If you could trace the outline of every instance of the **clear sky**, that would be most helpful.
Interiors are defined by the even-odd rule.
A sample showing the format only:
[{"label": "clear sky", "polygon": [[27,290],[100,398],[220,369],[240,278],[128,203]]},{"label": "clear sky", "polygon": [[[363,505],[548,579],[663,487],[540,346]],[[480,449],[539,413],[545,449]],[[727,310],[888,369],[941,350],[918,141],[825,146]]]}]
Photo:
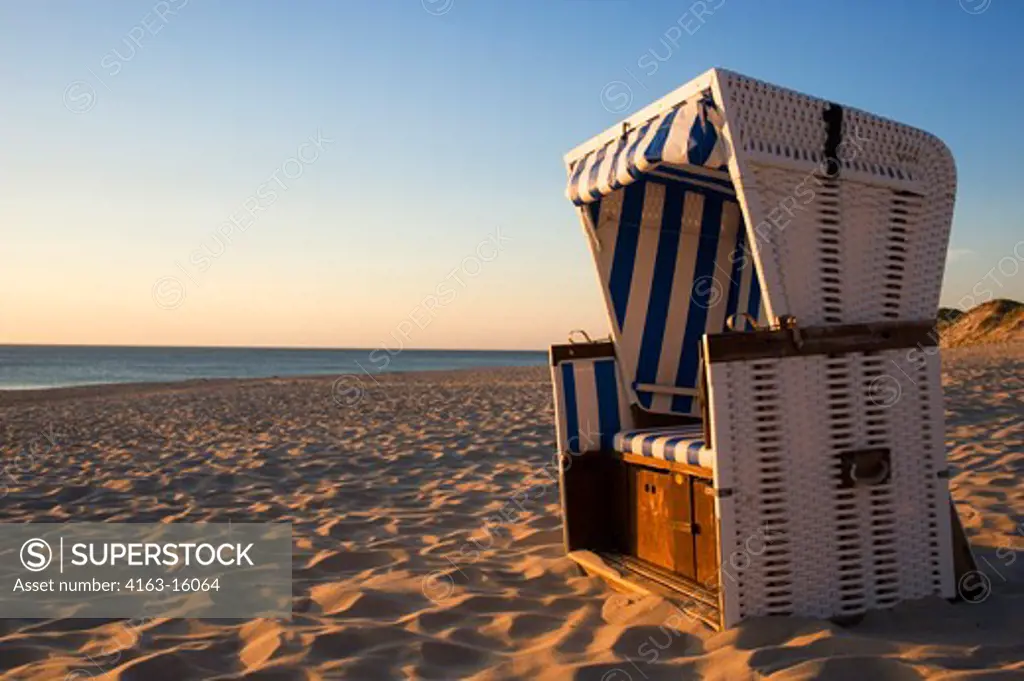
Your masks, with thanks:
[{"label": "clear sky", "polygon": [[[542,348],[580,326],[602,336],[608,328],[586,245],[564,189],[562,153],[710,67],[720,66],[900,120],[935,133],[950,145],[958,162],[959,190],[943,303],[982,302],[993,295],[1024,299],[1024,134],[1024,3],[1011,0],[829,1],[705,0],[716,11],[701,24],[693,22],[690,2],[588,0],[356,0],[309,2],[179,0],[97,3],[11,0],[0,6],[0,343],[47,343],[395,347],[390,337],[404,333],[407,347]],[[623,111],[621,93],[601,98],[612,81],[628,82],[634,101]],[[227,221],[257,206],[256,220]]]}]

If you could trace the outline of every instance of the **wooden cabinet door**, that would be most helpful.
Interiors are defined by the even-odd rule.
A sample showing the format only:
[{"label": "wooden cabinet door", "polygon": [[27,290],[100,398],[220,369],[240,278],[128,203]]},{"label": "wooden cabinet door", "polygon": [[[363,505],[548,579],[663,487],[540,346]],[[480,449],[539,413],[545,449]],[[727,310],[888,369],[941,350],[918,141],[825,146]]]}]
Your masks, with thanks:
[{"label": "wooden cabinet door", "polygon": [[683,576],[694,579],[696,575],[694,534],[692,506],[691,476],[675,472],[671,477],[671,502],[670,525],[672,530],[673,550],[674,555],[673,570]]},{"label": "wooden cabinet door", "polygon": [[696,570],[695,579],[702,585],[710,589],[718,589],[718,542],[715,512],[715,499],[713,495],[714,490],[711,482],[700,478],[693,478],[692,498],[693,502],[695,530],[695,552]]},{"label": "wooden cabinet door", "polygon": [[718,564],[717,531],[714,506],[713,487],[711,481],[681,473],[661,471],[630,464],[627,469],[629,496],[628,549],[633,556],[669,570],[713,589],[717,587]]},{"label": "wooden cabinet door", "polygon": [[673,532],[670,527],[670,494],[671,476],[667,473],[639,467],[631,467],[631,497],[633,501],[635,546],[634,555],[655,565],[674,570]]}]

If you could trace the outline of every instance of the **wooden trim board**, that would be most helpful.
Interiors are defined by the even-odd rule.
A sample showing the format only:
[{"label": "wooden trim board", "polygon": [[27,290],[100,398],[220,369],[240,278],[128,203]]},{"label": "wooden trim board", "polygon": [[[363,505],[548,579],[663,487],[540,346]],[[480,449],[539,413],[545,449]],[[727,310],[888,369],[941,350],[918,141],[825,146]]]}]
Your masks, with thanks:
[{"label": "wooden trim board", "polygon": [[862,353],[916,347],[932,347],[937,345],[938,337],[934,320],[914,322],[889,322],[790,329],[775,329],[746,332],[730,332],[705,336],[705,356],[710,364],[716,363],[826,354]]},{"label": "wooden trim board", "polygon": [[709,480],[713,480],[714,474],[712,469],[679,462],[671,461],[638,455],[614,452],[614,456],[621,458],[626,463],[639,466],[663,471],[683,473]]}]

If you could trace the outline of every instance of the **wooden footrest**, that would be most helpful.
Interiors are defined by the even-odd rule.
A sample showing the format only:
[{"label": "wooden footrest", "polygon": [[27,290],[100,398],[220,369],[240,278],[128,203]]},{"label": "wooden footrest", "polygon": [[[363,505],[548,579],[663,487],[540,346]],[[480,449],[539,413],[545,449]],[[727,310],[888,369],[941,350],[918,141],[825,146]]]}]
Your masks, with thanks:
[{"label": "wooden footrest", "polygon": [[722,630],[717,589],[711,589],[674,573],[633,557],[612,553],[595,553],[588,551],[573,551],[567,555],[589,574],[602,578],[617,590],[663,597],[677,605],[684,613],[702,622],[717,631]]}]

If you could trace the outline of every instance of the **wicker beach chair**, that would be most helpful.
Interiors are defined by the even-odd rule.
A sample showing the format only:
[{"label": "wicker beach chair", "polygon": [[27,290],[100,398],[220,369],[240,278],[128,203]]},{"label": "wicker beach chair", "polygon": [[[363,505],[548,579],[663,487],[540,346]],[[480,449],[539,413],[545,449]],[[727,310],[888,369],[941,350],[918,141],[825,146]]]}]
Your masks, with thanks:
[{"label": "wicker beach chair", "polygon": [[566,550],[581,567],[623,588],[667,594],[714,628],[731,627],[749,616],[790,614],[846,620],[905,600],[936,594],[950,599],[973,560],[948,494],[940,369],[935,325],[956,187],[954,160],[941,141],[919,130],[715,68],[567,154],[568,196],[575,205],[597,267],[610,321],[610,339],[556,344],[551,350]]}]

